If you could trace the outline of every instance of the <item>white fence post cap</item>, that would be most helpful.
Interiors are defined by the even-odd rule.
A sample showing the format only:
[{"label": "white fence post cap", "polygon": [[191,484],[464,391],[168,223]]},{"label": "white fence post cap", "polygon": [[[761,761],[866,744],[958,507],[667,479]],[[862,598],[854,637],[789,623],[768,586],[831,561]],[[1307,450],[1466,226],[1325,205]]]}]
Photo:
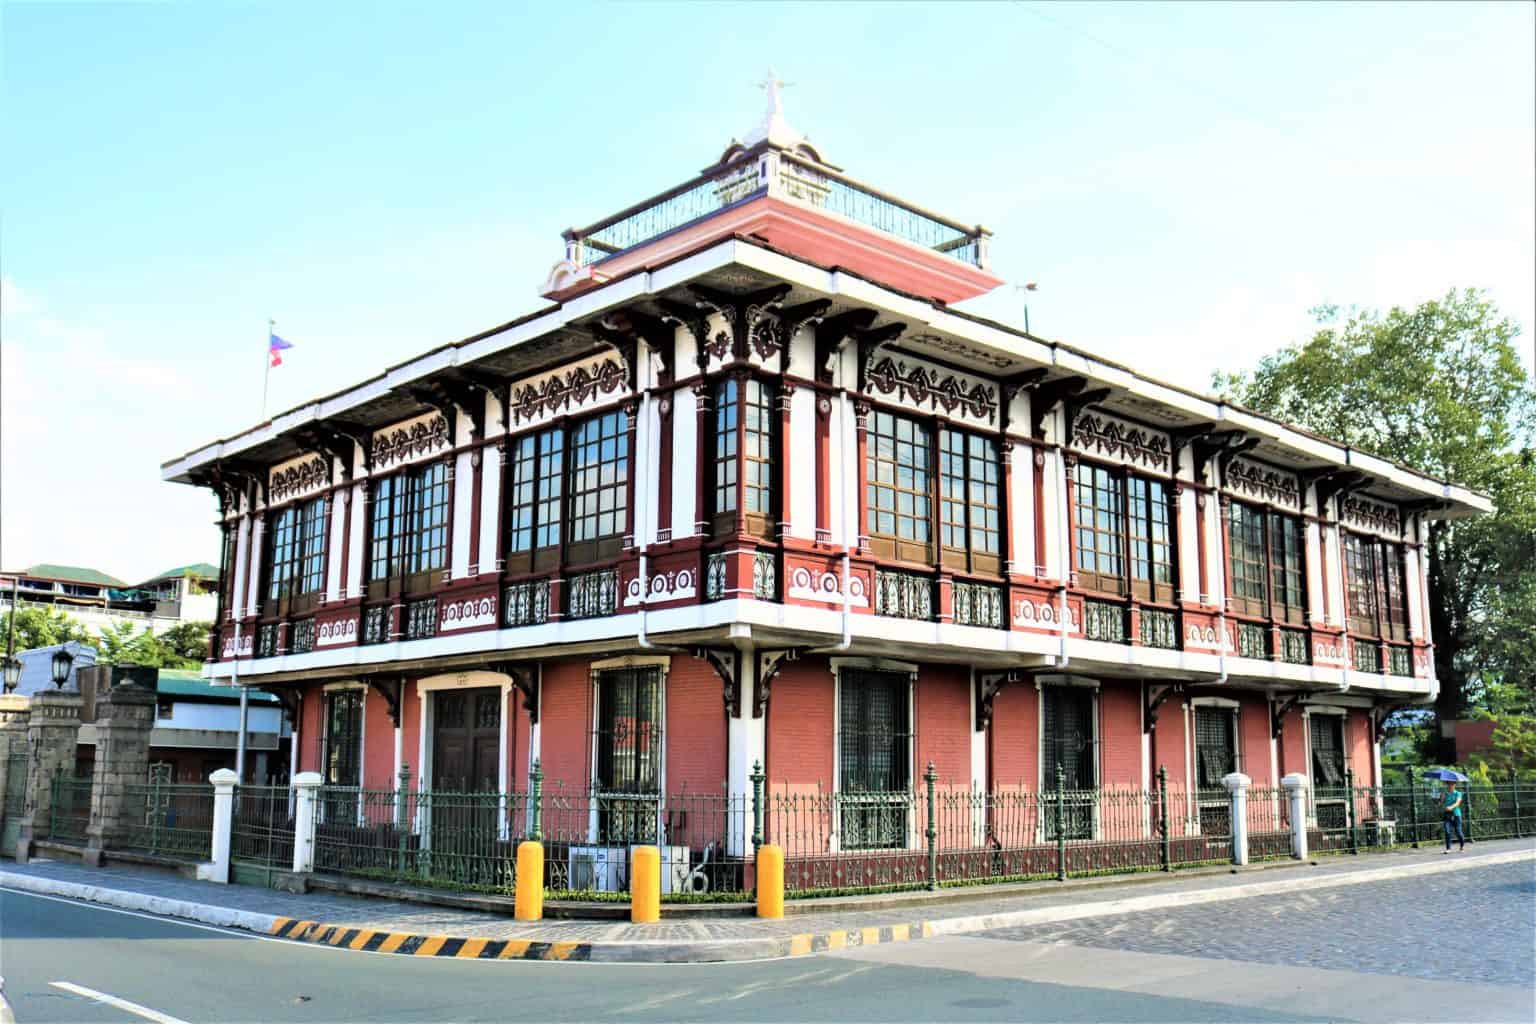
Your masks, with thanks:
[{"label": "white fence post cap", "polygon": [[209,782],[215,786],[232,786],[238,784],[239,780],[239,776],[232,770],[228,769],[217,769],[209,777]]},{"label": "white fence post cap", "polygon": [[323,785],[324,781],[323,777],[320,773],[311,771],[312,772],[301,772],[293,777],[293,786],[301,788],[317,788]]},{"label": "white fence post cap", "polygon": [[1229,793],[1250,788],[1252,784],[1251,778],[1245,774],[1239,772],[1235,772],[1223,776],[1221,781]]},{"label": "white fence post cap", "polygon": [[1306,775],[1299,773],[1289,773],[1283,777],[1281,781],[1283,786],[1289,790],[1295,790],[1307,788],[1308,783],[1308,779]]}]

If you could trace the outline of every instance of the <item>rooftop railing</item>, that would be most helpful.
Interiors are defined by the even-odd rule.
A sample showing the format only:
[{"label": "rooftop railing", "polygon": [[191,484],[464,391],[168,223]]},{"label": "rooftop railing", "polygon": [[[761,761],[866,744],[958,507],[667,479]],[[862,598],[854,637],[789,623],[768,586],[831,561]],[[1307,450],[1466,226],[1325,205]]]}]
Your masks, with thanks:
[{"label": "rooftop railing", "polygon": [[579,266],[588,266],[691,225],[744,202],[769,194],[843,216],[857,223],[978,267],[986,267],[985,229],[967,227],[847,178],[829,169],[784,153],[773,152],[770,160],[746,158],[704,174],[580,230],[567,231],[568,258]]}]

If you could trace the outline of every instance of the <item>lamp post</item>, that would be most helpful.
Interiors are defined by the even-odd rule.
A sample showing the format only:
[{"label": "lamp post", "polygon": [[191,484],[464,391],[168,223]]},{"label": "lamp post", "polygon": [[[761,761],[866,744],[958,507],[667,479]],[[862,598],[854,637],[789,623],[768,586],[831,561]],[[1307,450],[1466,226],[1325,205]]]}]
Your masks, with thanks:
[{"label": "lamp post", "polygon": [[69,678],[72,664],[74,657],[62,645],[59,650],[53,654],[51,661],[52,680],[57,688],[62,689]]},{"label": "lamp post", "polygon": [[19,577],[13,577],[13,591],[10,605],[7,650],[3,664],[0,668],[0,674],[3,674],[3,691],[8,694],[13,692],[18,687],[22,670],[22,664],[15,656],[15,633],[19,591]]},{"label": "lamp post", "polygon": [[1016,286],[1016,290],[1025,294],[1025,300],[1023,307],[1025,334],[1030,334],[1029,313],[1027,302],[1028,293],[1039,290],[1036,282],[1027,282],[1024,284]]}]

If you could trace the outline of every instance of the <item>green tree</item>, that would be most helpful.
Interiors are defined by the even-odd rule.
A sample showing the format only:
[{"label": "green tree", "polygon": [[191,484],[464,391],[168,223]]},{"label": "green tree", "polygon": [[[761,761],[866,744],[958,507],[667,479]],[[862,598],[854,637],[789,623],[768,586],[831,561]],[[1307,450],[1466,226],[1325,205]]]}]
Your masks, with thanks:
[{"label": "green tree", "polygon": [[96,643],[99,662],[106,664],[121,664],[128,663],[161,668],[196,668],[202,663],[201,653],[196,659],[182,656],[176,648],[161,637],[156,637],[147,626],[138,632],[131,622],[116,622],[103,628]]},{"label": "green tree", "polygon": [[[55,607],[49,606],[20,607],[15,614],[15,649],[19,651],[51,646],[71,641],[91,642],[91,636],[82,625]],[[11,612],[0,615],[0,644],[4,644],[11,628]],[[0,655],[5,650],[0,646]]]},{"label": "green tree", "polygon": [[162,633],[158,638],[161,644],[172,654],[179,659],[199,665],[207,658],[209,637],[212,629],[212,622],[184,622]]},{"label": "green tree", "polygon": [[1491,497],[1497,510],[1491,516],[1431,522],[1426,543],[1431,625],[1441,690],[1435,711],[1442,718],[1460,717],[1471,703],[1529,706],[1536,685],[1536,513],[1536,390],[1528,382],[1514,345],[1519,329],[1477,290],[1451,290],[1444,298],[1407,310],[1353,312],[1343,317],[1336,306],[1314,310],[1319,325],[1311,339],[1264,358],[1253,371],[1215,375],[1214,386],[1241,404]]},{"label": "green tree", "polygon": [[1496,782],[1507,780],[1514,772],[1525,778],[1536,773],[1536,717],[1507,713],[1496,722],[1489,747],[1469,756],[1469,763],[1473,769],[1485,769],[1491,779]]}]

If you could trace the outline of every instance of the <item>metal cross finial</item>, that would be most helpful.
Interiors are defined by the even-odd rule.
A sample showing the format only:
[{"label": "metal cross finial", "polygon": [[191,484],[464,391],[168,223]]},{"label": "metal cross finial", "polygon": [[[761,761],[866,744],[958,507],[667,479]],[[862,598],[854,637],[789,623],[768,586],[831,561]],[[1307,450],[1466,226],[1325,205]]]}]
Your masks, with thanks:
[{"label": "metal cross finial", "polygon": [[770,116],[775,114],[782,115],[783,111],[781,89],[793,85],[778,78],[774,71],[770,68],[764,81],[757,83],[758,87],[766,90],[768,94],[769,106],[768,112]]}]

